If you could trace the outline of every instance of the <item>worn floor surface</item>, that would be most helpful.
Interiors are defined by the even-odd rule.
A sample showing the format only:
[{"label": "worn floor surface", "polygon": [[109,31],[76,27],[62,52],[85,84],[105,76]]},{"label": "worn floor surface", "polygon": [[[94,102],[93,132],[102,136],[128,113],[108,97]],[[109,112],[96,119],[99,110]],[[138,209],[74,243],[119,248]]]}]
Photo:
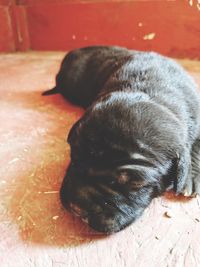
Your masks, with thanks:
[{"label": "worn floor surface", "polygon": [[[60,205],[58,191],[69,160],[69,148],[66,142],[67,134],[71,126],[81,115],[83,111],[67,102],[59,95],[44,97],[40,96],[42,91],[54,85],[54,78],[64,53],[26,53],[0,55],[0,267],[62,267],[66,266],[79,267],[93,266],[102,267],[114,267],[118,266],[137,267],[165,266],[176,267],[184,266],[189,267],[200,266],[200,198],[188,200],[177,198],[169,194],[164,197],[154,200],[141,219],[125,230],[117,234],[105,238],[98,235],[77,219],[68,214]],[[200,85],[200,62],[184,60],[182,63]]]}]

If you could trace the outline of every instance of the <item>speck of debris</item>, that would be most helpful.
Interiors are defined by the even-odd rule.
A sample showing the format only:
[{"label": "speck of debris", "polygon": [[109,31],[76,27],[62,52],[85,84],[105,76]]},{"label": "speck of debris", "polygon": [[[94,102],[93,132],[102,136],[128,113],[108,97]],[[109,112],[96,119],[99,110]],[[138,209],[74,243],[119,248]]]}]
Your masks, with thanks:
[{"label": "speck of debris", "polygon": [[58,191],[46,191],[42,193],[46,194],[56,194],[60,192]]},{"label": "speck of debris", "polygon": [[166,211],[164,214],[164,216],[168,218],[172,218],[173,216],[173,215],[171,211]]},{"label": "speck of debris", "polygon": [[20,216],[16,219],[19,221],[22,219],[22,216]]},{"label": "speck of debris", "polygon": [[28,176],[29,178],[34,177],[35,173],[34,172],[32,173]]},{"label": "speck of debris", "polygon": [[160,237],[159,236],[155,236],[155,239],[160,240]]},{"label": "speck of debris", "polygon": [[57,215],[52,217],[53,220],[56,220],[60,217]]},{"label": "speck of debris", "polygon": [[195,218],[196,223],[197,222],[200,222],[200,219],[199,218]]},{"label": "speck of debris", "polygon": [[14,159],[8,162],[8,164],[11,164],[15,162],[19,161],[19,158],[14,158]]},{"label": "speck of debris", "polygon": [[146,35],[142,38],[145,40],[151,40],[155,38],[156,34],[154,33],[150,33]]}]

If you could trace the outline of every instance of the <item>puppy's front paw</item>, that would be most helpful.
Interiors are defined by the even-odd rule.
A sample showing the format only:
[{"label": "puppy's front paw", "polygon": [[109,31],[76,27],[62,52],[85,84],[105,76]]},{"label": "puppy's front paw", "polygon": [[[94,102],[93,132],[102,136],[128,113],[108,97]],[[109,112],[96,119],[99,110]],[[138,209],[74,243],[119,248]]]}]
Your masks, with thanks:
[{"label": "puppy's front paw", "polygon": [[183,190],[183,195],[187,197],[196,197],[196,195],[200,195],[200,176],[195,176],[197,177],[191,178],[188,179],[186,184]]}]

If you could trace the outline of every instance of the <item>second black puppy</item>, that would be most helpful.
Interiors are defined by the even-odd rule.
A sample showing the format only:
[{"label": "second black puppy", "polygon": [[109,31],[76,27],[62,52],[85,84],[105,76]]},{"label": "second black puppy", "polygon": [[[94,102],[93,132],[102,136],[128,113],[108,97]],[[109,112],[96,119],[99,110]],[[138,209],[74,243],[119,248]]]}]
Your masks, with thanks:
[{"label": "second black puppy", "polygon": [[70,52],[64,59],[56,79],[56,87],[45,94],[58,92],[74,103],[88,108],[84,115],[72,128],[68,137],[68,141],[71,147],[71,161],[61,188],[61,199],[64,206],[87,222],[91,227],[99,231],[109,233],[116,232],[126,227],[142,214],[153,198],[172,188],[178,193],[183,193],[189,196],[200,192],[200,100],[195,83],[182,68],[173,61],[158,54],[133,51],[117,47],[88,47]]}]

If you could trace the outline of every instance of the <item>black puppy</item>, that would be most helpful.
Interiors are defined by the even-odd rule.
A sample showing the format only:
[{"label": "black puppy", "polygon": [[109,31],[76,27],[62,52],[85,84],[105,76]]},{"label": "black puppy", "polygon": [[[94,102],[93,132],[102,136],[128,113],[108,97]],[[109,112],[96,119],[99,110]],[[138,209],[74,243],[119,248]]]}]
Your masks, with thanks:
[{"label": "black puppy", "polygon": [[153,198],[170,189],[174,189],[178,193],[182,193],[189,196],[200,193],[200,99],[195,83],[181,67],[172,60],[157,54],[129,50],[117,47],[88,47],[70,52],[64,59],[56,79],[56,87],[44,93],[45,95],[58,92],[74,103],[88,108],[84,115],[72,128],[68,137],[68,141],[71,147],[71,161],[61,188],[61,200],[64,206],[87,222],[91,227],[101,232],[109,233],[116,232],[126,227],[142,214]]}]

